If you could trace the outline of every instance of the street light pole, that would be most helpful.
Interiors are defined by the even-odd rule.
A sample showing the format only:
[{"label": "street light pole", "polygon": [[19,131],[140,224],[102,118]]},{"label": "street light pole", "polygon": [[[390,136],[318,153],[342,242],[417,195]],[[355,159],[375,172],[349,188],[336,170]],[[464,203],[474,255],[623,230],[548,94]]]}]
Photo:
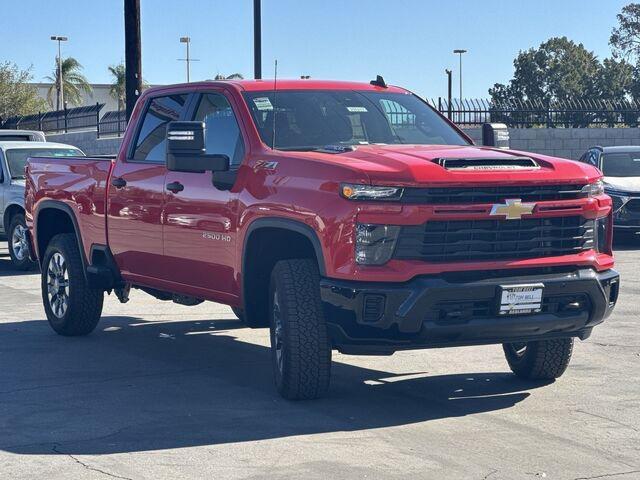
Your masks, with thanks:
[{"label": "street light pole", "polygon": [[188,84],[190,81],[190,43],[191,39],[187,36],[183,37],[180,37],[180,42],[186,44],[186,57],[185,61],[186,63],[186,80]]},{"label": "street light pole", "polygon": [[125,40],[125,61],[126,83],[126,120],[130,118],[137,100],[141,93],[142,89],[141,45],[140,13],[140,0],[124,0]]},{"label": "street light pole", "polygon": [[61,111],[61,105],[64,109],[64,90],[62,74],[61,44],[64,41],[68,41],[68,37],[62,36],[51,36],[50,39],[58,42],[57,70],[58,70],[56,86],[57,92],[56,109]]},{"label": "street light pole", "polygon": [[262,79],[262,59],[261,36],[261,0],[254,0],[254,79]]},{"label": "street light pole", "polygon": [[468,51],[465,49],[456,49],[452,52],[455,54],[459,54],[459,97],[460,101],[462,101],[463,93],[463,85],[462,64],[462,55]]}]

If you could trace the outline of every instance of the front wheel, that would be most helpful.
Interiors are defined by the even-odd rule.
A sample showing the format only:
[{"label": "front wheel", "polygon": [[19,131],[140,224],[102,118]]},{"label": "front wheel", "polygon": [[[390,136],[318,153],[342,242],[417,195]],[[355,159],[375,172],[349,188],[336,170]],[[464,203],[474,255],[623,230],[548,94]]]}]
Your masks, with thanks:
[{"label": "front wheel", "polygon": [[10,257],[14,268],[23,271],[27,271],[35,268],[36,264],[30,258],[30,250],[28,238],[28,234],[25,219],[23,214],[16,214],[11,220],[8,232],[8,242]]},{"label": "front wheel", "polygon": [[566,370],[571,358],[574,341],[572,337],[559,339],[503,344],[504,353],[508,363],[514,374],[520,378],[532,380],[549,380],[559,378]]},{"label": "front wheel", "polygon": [[47,248],[43,258],[41,280],[42,296],[46,314],[51,327],[60,335],[69,336],[87,335],[94,330],[100,318],[103,304],[104,292],[90,287],[84,275],[82,259],[75,236],[71,234],[59,234],[52,239]]},{"label": "front wheel", "polygon": [[321,302],[319,284],[320,280],[317,266],[314,261],[307,259],[280,260],[275,266],[272,272],[270,286],[270,330],[272,363],[277,390],[284,398],[292,400],[313,399],[322,396],[327,390],[329,385],[331,364],[331,348]]}]

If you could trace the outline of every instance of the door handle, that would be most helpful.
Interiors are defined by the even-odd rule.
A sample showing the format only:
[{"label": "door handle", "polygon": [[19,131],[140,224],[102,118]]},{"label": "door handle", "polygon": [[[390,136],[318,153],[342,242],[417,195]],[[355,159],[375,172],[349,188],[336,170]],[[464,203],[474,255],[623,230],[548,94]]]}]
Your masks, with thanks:
[{"label": "door handle", "polygon": [[184,186],[179,182],[175,181],[177,182],[173,182],[166,185],[167,190],[168,190],[175,194],[184,190]]},{"label": "door handle", "polygon": [[121,188],[125,187],[127,183],[125,179],[119,177],[117,178],[113,178],[111,181],[112,186],[116,187],[117,188]]}]

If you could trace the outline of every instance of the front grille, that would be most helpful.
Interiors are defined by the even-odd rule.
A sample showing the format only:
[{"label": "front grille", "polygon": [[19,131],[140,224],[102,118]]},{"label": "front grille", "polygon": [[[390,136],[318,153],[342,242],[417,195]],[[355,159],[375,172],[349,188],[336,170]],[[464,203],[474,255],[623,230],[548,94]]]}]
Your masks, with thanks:
[{"label": "front grille", "polygon": [[635,198],[637,199],[632,199],[628,201],[625,205],[625,209],[630,212],[639,213],[640,213],[640,198]]},{"label": "front grille", "polygon": [[517,220],[464,220],[430,221],[422,225],[401,227],[394,255],[398,259],[430,261],[434,262],[469,261],[534,258],[570,254],[593,248],[595,235],[593,220],[587,220],[580,216],[570,217],[532,218]]},{"label": "front grille", "polygon": [[441,204],[500,203],[507,199],[516,198],[526,202],[557,200],[567,200],[584,198],[588,195],[581,191],[585,184],[565,184],[561,185],[500,186],[445,188],[438,187],[432,188],[406,188],[400,201],[409,204]]}]

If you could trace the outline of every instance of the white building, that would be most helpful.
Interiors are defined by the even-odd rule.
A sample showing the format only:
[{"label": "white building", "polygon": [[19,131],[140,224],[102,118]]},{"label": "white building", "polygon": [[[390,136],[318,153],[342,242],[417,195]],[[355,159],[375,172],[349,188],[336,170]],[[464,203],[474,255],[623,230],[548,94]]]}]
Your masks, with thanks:
[{"label": "white building", "polygon": [[[97,103],[104,103],[105,105],[101,112],[103,113],[109,111],[118,110],[118,101],[112,97],[109,92],[111,85],[107,84],[92,84],[92,93],[88,94],[81,91],[81,95],[83,102],[81,105],[68,105],[69,108],[77,106],[89,106],[94,105]],[[49,83],[33,83],[32,85],[36,86],[38,90],[38,96],[47,101],[49,90],[53,84]],[[54,93],[54,103],[55,101],[55,91]]]}]

